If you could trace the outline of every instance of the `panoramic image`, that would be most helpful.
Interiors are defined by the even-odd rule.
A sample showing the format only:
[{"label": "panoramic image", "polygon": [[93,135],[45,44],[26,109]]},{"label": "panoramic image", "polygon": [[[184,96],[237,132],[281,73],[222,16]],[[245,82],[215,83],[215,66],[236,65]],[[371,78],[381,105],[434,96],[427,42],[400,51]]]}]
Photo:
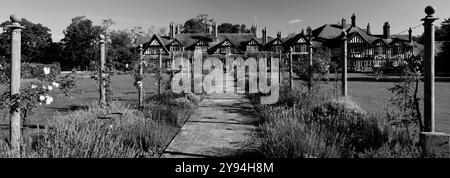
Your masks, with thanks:
[{"label": "panoramic image", "polygon": [[[155,158],[159,160],[193,158],[231,158],[268,160],[279,158],[450,158],[450,0],[381,0],[377,1],[335,0],[134,0],[127,1],[91,0],[17,0],[3,3],[0,10],[0,158]],[[213,169],[205,165],[190,165],[179,160],[172,171],[183,173],[219,170],[220,165]],[[277,165],[269,161],[243,163],[249,167],[247,171],[272,172],[277,169]],[[228,171],[240,165],[223,165]]]}]

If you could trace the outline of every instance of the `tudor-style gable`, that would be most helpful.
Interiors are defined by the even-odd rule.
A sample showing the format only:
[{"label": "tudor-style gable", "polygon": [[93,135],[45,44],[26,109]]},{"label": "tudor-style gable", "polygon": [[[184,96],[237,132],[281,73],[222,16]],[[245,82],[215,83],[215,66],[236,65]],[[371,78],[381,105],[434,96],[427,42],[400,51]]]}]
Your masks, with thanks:
[{"label": "tudor-style gable", "polygon": [[204,40],[197,40],[199,41],[195,43],[194,46],[194,50],[196,51],[207,52],[208,48],[208,43]]},{"label": "tudor-style gable", "polygon": [[176,39],[175,38],[172,42],[167,45],[170,52],[180,52],[184,51],[184,46]]},{"label": "tudor-style gable", "polygon": [[284,45],[283,41],[279,38],[277,38],[273,40],[267,45],[269,47],[270,51],[275,52],[280,52],[284,51]]},{"label": "tudor-style gable", "polygon": [[236,47],[229,39],[225,39],[224,41],[215,46],[215,51],[212,53],[217,54],[240,54],[240,52]]},{"label": "tudor-style gable", "polygon": [[257,52],[261,49],[259,49],[260,45],[253,37],[252,40],[249,41],[246,46],[246,51],[249,52]]},{"label": "tudor-style gable", "polygon": [[301,37],[297,39],[295,43],[294,43],[292,47],[293,47],[293,53],[300,54],[308,54],[308,42],[306,38],[305,37]]},{"label": "tudor-style gable", "polygon": [[165,47],[162,41],[157,35],[153,35],[152,39],[145,45],[144,46],[144,55],[157,55],[161,52],[159,51],[162,50],[162,54],[168,54],[168,50]]}]

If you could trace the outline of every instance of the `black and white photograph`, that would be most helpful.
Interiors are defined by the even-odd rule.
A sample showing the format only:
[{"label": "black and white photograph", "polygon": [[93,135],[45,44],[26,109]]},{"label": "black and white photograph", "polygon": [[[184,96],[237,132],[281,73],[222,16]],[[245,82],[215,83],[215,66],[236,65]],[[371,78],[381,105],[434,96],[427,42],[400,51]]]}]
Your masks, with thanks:
[{"label": "black and white photograph", "polygon": [[297,161],[320,160],[309,165],[320,165],[322,160],[369,160],[378,159],[413,160],[450,158],[450,0],[0,0],[0,160],[4,165],[10,160],[86,160],[140,160],[145,165],[147,160],[156,166],[153,171],[174,176],[198,176],[235,174],[264,176],[290,172]]}]

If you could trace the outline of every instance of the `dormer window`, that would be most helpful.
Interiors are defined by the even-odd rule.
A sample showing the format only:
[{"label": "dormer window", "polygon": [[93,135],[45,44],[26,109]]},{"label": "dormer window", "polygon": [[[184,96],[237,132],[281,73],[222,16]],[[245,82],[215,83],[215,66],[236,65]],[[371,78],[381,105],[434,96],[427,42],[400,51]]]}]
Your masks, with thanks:
[{"label": "dormer window", "polygon": [[246,51],[249,52],[257,52],[259,51],[259,47],[258,43],[254,40],[250,41],[246,47]]}]

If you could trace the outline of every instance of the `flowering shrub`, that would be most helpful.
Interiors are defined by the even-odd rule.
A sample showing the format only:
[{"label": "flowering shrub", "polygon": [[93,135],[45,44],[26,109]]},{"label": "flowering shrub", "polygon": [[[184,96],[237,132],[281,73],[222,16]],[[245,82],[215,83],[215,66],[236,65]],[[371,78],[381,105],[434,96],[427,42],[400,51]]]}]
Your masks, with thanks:
[{"label": "flowering shrub", "polygon": [[69,96],[77,91],[75,91],[76,85],[76,73],[74,72],[71,74],[61,77],[58,76],[56,72],[53,72],[51,68],[47,67],[43,67],[40,74],[37,76],[38,82],[33,82],[30,84],[21,87],[19,94],[16,94],[11,96],[10,91],[6,91],[0,96],[0,100],[3,101],[0,105],[0,110],[4,110],[9,109],[10,111],[14,111],[20,109],[23,119],[25,120],[29,114],[31,112],[39,105],[50,105],[54,101],[54,97],[61,95]]}]

